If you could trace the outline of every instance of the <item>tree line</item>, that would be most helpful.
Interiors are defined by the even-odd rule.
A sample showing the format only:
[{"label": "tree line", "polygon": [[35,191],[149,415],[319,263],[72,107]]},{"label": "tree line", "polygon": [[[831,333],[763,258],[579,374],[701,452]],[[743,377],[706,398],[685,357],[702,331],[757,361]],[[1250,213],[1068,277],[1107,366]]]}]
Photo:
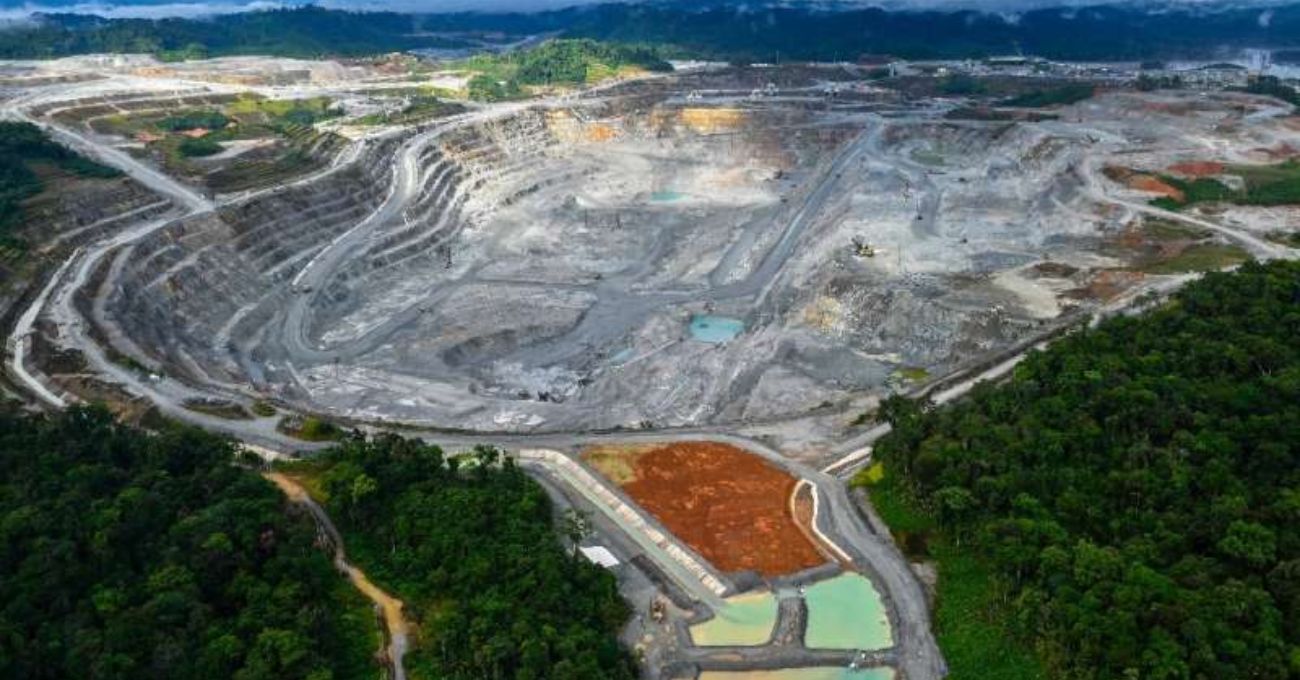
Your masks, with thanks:
[{"label": "tree line", "polygon": [[254,471],[234,466],[234,446],[228,441],[192,428],[172,427],[153,435],[119,424],[106,410],[76,408],[55,416],[30,416],[9,405],[0,410],[0,675],[6,678],[235,679],[239,680],[375,678],[373,615],[332,568],[328,557],[314,545],[315,529],[309,518],[288,512],[281,494]]},{"label": "tree line", "polygon": [[1116,317],[1091,330],[1079,331],[1026,358],[1003,385],[979,385],[966,400],[937,409],[895,396],[880,409],[894,430],[874,450],[888,474],[966,555],[986,564],[1004,593],[997,615],[1005,629],[1034,649],[1053,678],[1292,678],[1300,676],[1300,342],[1300,262],[1250,263],[1233,273],[1210,273],[1141,318]]}]

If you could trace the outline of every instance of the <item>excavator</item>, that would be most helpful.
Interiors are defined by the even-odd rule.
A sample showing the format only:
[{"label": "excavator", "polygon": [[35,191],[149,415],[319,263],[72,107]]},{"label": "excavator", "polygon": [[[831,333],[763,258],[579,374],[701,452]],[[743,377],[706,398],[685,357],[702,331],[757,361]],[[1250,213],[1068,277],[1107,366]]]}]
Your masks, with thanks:
[{"label": "excavator", "polygon": [[854,236],[852,239],[852,246],[853,252],[857,257],[870,258],[874,257],[876,253],[875,249],[871,244],[867,242],[860,236]]}]

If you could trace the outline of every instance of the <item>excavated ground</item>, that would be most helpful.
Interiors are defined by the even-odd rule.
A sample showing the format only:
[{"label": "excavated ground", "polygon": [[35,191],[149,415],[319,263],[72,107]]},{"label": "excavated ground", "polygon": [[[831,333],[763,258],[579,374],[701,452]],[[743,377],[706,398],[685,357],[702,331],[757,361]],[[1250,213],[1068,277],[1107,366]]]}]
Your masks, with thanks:
[{"label": "excavated ground", "polygon": [[[797,100],[702,104],[639,96],[574,106],[526,109],[431,126],[366,143],[357,162],[334,175],[164,229],[120,253],[120,280],[106,304],[106,320],[146,352],[159,371],[210,385],[243,386],[316,410],[356,417],[485,430],[561,429],[755,420],[806,411],[884,386],[901,366],[939,369],[1020,336],[1060,310],[1022,299],[991,276],[1034,261],[1061,240],[1088,236],[1093,229],[1045,201],[1073,199],[1078,183],[1062,172],[1080,150],[1069,141],[1039,130],[928,122],[895,124],[856,107],[828,110]],[[709,337],[690,330],[699,315],[719,316],[741,331],[734,337]],[[854,255],[853,238],[871,243],[874,257]],[[929,166],[911,160],[924,151]]]},{"label": "excavated ground", "polygon": [[[601,428],[752,424],[823,412],[861,412],[876,397],[920,376],[941,374],[1033,334],[1055,319],[1107,303],[1192,246],[1214,249],[1217,241],[1131,238],[1142,225],[1135,212],[1103,201],[1096,176],[1103,167],[1132,168],[1134,178],[1172,167],[1195,175],[1214,167],[1181,164],[1240,160],[1184,154],[1186,148],[1281,149],[1297,135],[1262,99],[1112,93],[1060,111],[1057,119],[1032,123],[946,120],[942,113],[961,102],[912,104],[835,72],[773,71],[774,91],[755,96],[755,73],[687,75],[619,86],[583,97],[447,111],[442,117],[370,132],[331,149],[289,183],[216,199],[216,206],[116,248],[99,262],[82,303],[93,335],[150,372],[206,390],[277,399],[297,409],[364,420],[483,431],[566,431]],[[27,111],[122,148],[131,142],[99,134],[93,122],[105,116],[219,105],[241,95],[230,88],[121,93],[92,80],[86,96],[50,101]],[[1152,187],[1131,185],[1132,201],[1146,202]],[[347,103],[346,92],[321,88],[314,93]]]},{"label": "excavated ground", "polygon": [[810,542],[791,515],[790,500],[797,480],[756,456],[734,446],[713,442],[682,442],[658,446],[634,448],[603,447],[585,452],[584,458],[613,480],[637,503],[664,524],[666,528],[723,572],[755,571],[766,577],[782,576],[822,564],[826,561]]}]

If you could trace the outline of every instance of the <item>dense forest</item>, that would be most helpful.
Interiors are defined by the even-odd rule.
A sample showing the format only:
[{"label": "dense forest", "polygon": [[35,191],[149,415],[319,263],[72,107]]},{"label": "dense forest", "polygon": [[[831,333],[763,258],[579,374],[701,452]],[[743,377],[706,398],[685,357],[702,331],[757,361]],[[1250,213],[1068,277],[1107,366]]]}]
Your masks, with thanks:
[{"label": "dense forest", "polygon": [[1008,636],[1034,652],[1052,678],[1292,678],[1300,676],[1300,342],[1300,262],[1246,263],[1236,273],[1210,273],[1143,317],[1110,319],[1095,329],[1079,331],[1026,358],[1003,385],[981,385],[961,402],[933,410],[895,396],[881,407],[893,430],[874,450],[883,468],[874,468],[866,482],[880,485],[887,506],[899,490],[906,505],[934,520],[946,546],[940,561],[940,642],[944,640],[945,574],[973,558],[990,576],[988,607],[967,612],[971,618],[995,615]]},{"label": "dense forest", "polygon": [[94,163],[55,143],[40,129],[28,123],[0,121],[0,240],[11,245],[19,244],[9,232],[20,222],[22,211],[21,205],[24,200],[40,193],[44,188],[44,183],[35,171],[43,164],[80,176],[108,178],[119,176],[119,171]]},{"label": "dense forest", "polygon": [[905,58],[964,58],[1023,52],[1056,59],[1107,60],[1208,56],[1229,47],[1300,47],[1300,4],[1273,8],[1262,24],[1259,9],[1167,8],[1160,12],[1114,5],[1064,10],[1053,8],[1020,12],[1013,21],[1000,14],[971,11],[891,11],[875,8],[836,12],[796,6],[729,6],[685,2],[606,4],[527,14],[473,13],[409,15],[387,12],[354,13],[307,6],[196,19],[107,19],[66,14],[43,15],[38,22],[0,30],[0,58],[48,57],[97,52],[142,52],[174,59],[252,53],[300,57],[365,55],[425,47],[459,48],[470,45],[456,34],[555,35],[563,37],[674,46],[677,54],[750,61],[811,60],[852,60],[866,54],[889,54]]},{"label": "dense forest", "polygon": [[372,613],[314,544],[315,530],[309,518],[288,513],[280,492],[253,471],[235,466],[231,443],[195,429],[179,427],[151,435],[116,423],[104,410],[76,409],[51,417],[25,416],[8,406],[0,414],[0,678],[238,679],[250,680],[374,678],[378,669],[370,658],[378,644]]},{"label": "dense forest", "polygon": [[577,680],[635,678],[635,670],[629,655],[619,645],[615,635],[629,614],[611,574],[560,546],[553,523],[553,508],[543,490],[497,450],[482,448],[465,457],[448,457],[437,447],[387,434],[370,440],[349,439],[321,458],[288,470],[289,475],[302,475],[315,496],[321,497],[344,537],[352,561],[365,570],[377,584],[402,598],[420,634],[405,664],[412,677],[455,680],[530,679]]}]

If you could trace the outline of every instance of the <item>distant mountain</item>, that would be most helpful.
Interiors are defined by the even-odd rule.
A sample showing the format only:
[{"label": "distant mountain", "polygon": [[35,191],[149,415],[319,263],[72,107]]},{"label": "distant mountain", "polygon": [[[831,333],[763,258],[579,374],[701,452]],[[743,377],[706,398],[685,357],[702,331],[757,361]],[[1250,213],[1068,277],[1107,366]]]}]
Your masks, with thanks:
[{"label": "distant mountain", "polygon": [[39,15],[32,21],[0,30],[0,58],[47,57],[93,52],[151,52],[168,55],[276,54],[294,56],[347,56],[428,47],[456,46],[455,32],[488,31],[517,35],[546,33],[623,42],[646,42],[672,45],[683,56],[762,61],[785,60],[851,60],[865,54],[888,54],[906,58],[962,58],[1021,52],[1059,59],[1106,60],[1226,56],[1244,47],[1300,48],[1300,3],[1263,9],[1179,2],[1136,6],[1104,5],[1027,10],[1012,14],[970,10],[899,10],[849,8],[854,2],[800,2],[792,7],[712,0],[666,0],[648,3],[587,5],[545,12],[408,14],[392,12],[351,12],[309,7],[248,12],[202,19],[88,19],[82,15],[62,13]]}]

